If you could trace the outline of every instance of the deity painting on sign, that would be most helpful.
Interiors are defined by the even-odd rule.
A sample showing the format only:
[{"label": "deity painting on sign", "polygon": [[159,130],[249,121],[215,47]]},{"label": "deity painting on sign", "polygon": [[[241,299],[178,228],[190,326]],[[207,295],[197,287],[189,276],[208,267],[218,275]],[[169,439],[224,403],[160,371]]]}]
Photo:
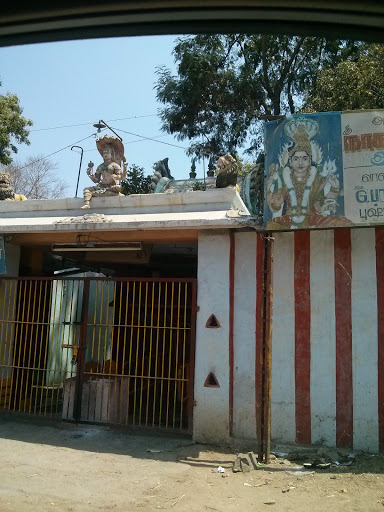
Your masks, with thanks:
[{"label": "deity painting on sign", "polygon": [[[320,137],[320,125],[316,119],[304,116],[294,116],[286,121],[284,125],[279,127],[270,137],[266,137],[267,163],[268,178],[266,192],[266,206],[265,217],[267,229],[299,229],[315,227],[329,227],[350,225],[349,221],[343,217],[342,184],[342,168],[340,158],[341,150],[333,140],[332,150],[330,143]],[[280,150],[274,162],[273,158],[272,144],[275,148],[278,143]],[[326,150],[320,146],[319,140],[325,142]],[[325,135],[332,136],[332,130],[327,130]],[[329,123],[333,118],[324,118]],[[339,147],[341,143],[341,136],[338,141]],[[329,157],[332,151],[334,158]],[[329,153],[324,157],[324,152]]]}]

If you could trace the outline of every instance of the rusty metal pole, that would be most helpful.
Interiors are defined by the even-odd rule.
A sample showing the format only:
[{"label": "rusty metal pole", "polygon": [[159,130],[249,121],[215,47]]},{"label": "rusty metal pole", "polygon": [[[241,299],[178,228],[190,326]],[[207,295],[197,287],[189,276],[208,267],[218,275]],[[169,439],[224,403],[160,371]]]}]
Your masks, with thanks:
[{"label": "rusty metal pole", "polygon": [[272,321],[273,315],[272,311],[273,305],[273,243],[274,239],[271,233],[265,233],[263,240],[264,247],[263,258],[263,311],[262,309],[263,325],[262,354],[261,369],[261,411],[260,426],[258,430],[260,433],[260,445],[258,457],[259,461],[270,462],[271,419],[271,393],[272,371]]}]

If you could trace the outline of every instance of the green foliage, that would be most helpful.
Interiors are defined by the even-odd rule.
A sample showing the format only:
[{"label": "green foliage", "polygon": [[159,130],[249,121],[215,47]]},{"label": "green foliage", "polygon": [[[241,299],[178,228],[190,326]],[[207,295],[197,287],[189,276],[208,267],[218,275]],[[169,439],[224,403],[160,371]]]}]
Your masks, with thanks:
[{"label": "green foliage", "polygon": [[240,157],[236,157],[237,162],[238,166],[238,175],[239,177],[243,177],[247,175],[253,168],[255,166],[255,162],[248,160],[246,160]]},{"label": "green foliage", "polygon": [[14,143],[24,143],[29,145],[30,143],[28,139],[29,131],[27,127],[33,124],[31,120],[28,120],[21,115],[23,111],[20,106],[18,97],[15,95],[8,94],[4,95],[0,95],[0,163],[6,165],[10,164],[12,161],[12,152],[17,154],[17,148]]},{"label": "green foliage", "polygon": [[122,186],[122,191],[124,195],[139,194],[146,194],[151,192],[150,187],[151,180],[151,176],[144,176],[144,169],[135,164],[133,164],[128,167],[125,180],[121,182]]},{"label": "green foliage", "polygon": [[315,87],[318,69],[334,67],[339,61],[355,56],[361,43],[341,41],[328,41],[323,38],[236,34],[222,35],[203,35],[180,37],[173,51],[177,69],[177,76],[173,76],[170,70],[164,67],[157,68],[158,81],[155,86],[157,98],[164,106],[160,113],[163,131],[176,135],[179,140],[188,139],[191,143],[187,153],[200,159],[207,155],[236,154],[241,146],[252,139],[248,152],[255,155],[262,145],[262,124],[259,117],[298,112],[302,106],[305,93]]},{"label": "green foliage", "polygon": [[384,46],[377,44],[361,47],[356,59],[343,61],[333,68],[320,70],[318,77],[316,89],[309,91],[305,104],[305,111],[331,111],[365,109],[384,108]]}]

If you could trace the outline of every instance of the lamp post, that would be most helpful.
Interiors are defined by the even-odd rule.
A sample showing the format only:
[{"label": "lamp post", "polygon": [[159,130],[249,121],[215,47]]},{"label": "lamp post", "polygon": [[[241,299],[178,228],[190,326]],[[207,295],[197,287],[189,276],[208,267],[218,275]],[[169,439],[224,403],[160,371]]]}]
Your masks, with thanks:
[{"label": "lamp post", "polygon": [[79,181],[81,169],[83,154],[83,148],[79,146],[75,145],[71,147],[71,150],[73,150],[73,148],[79,148],[81,151],[81,155],[79,167],[78,176],[77,182],[76,191],[75,197],[77,197]]},{"label": "lamp post", "polygon": [[93,126],[96,128],[97,128],[99,134],[101,129],[106,127],[110,129],[121,141],[123,140],[106,122],[102,120],[99,120],[99,122],[94,124]]}]

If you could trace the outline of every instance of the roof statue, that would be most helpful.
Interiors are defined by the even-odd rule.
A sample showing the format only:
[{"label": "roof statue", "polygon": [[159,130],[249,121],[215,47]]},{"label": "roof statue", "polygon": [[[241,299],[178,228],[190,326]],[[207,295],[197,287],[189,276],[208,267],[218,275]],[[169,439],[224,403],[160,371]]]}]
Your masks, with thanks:
[{"label": "roof statue", "polygon": [[151,184],[150,186],[153,192],[162,192],[164,188],[166,188],[169,183],[174,180],[171,174],[168,164],[169,158],[165,158],[159,161],[154,164],[155,171],[151,179]]},{"label": "roof statue", "polygon": [[225,188],[229,186],[236,187],[237,183],[238,171],[238,165],[236,159],[229,154],[227,154],[218,158],[216,166],[217,170],[216,171],[216,188]]},{"label": "roof statue", "polygon": [[167,194],[180,193],[187,193],[217,188],[234,187],[238,190],[241,197],[251,214],[257,216],[259,221],[262,220],[264,201],[264,154],[260,155],[255,164],[245,176],[238,176],[238,164],[235,158],[228,154],[218,157],[216,164],[216,177],[213,172],[208,174],[203,178],[196,178],[196,158],[192,159],[191,171],[189,174],[189,179],[175,180],[171,175],[168,163],[168,158],[159,161],[154,164],[155,171],[151,178],[151,188],[154,193],[163,193]]},{"label": "roof statue", "polygon": [[11,184],[11,180],[10,173],[6,172],[0,172],[0,200],[14,201],[18,201],[27,200],[26,196],[22,194],[16,194]]},{"label": "roof statue", "polygon": [[103,163],[98,166],[94,173],[94,162],[89,162],[87,170],[87,174],[95,186],[84,188],[84,204],[81,209],[86,209],[90,208],[90,204],[92,197],[109,196],[123,196],[121,183],[125,178],[127,165],[124,153],[124,147],[121,140],[112,136],[105,136],[100,138],[96,142],[97,148],[100,154],[103,158]]}]

